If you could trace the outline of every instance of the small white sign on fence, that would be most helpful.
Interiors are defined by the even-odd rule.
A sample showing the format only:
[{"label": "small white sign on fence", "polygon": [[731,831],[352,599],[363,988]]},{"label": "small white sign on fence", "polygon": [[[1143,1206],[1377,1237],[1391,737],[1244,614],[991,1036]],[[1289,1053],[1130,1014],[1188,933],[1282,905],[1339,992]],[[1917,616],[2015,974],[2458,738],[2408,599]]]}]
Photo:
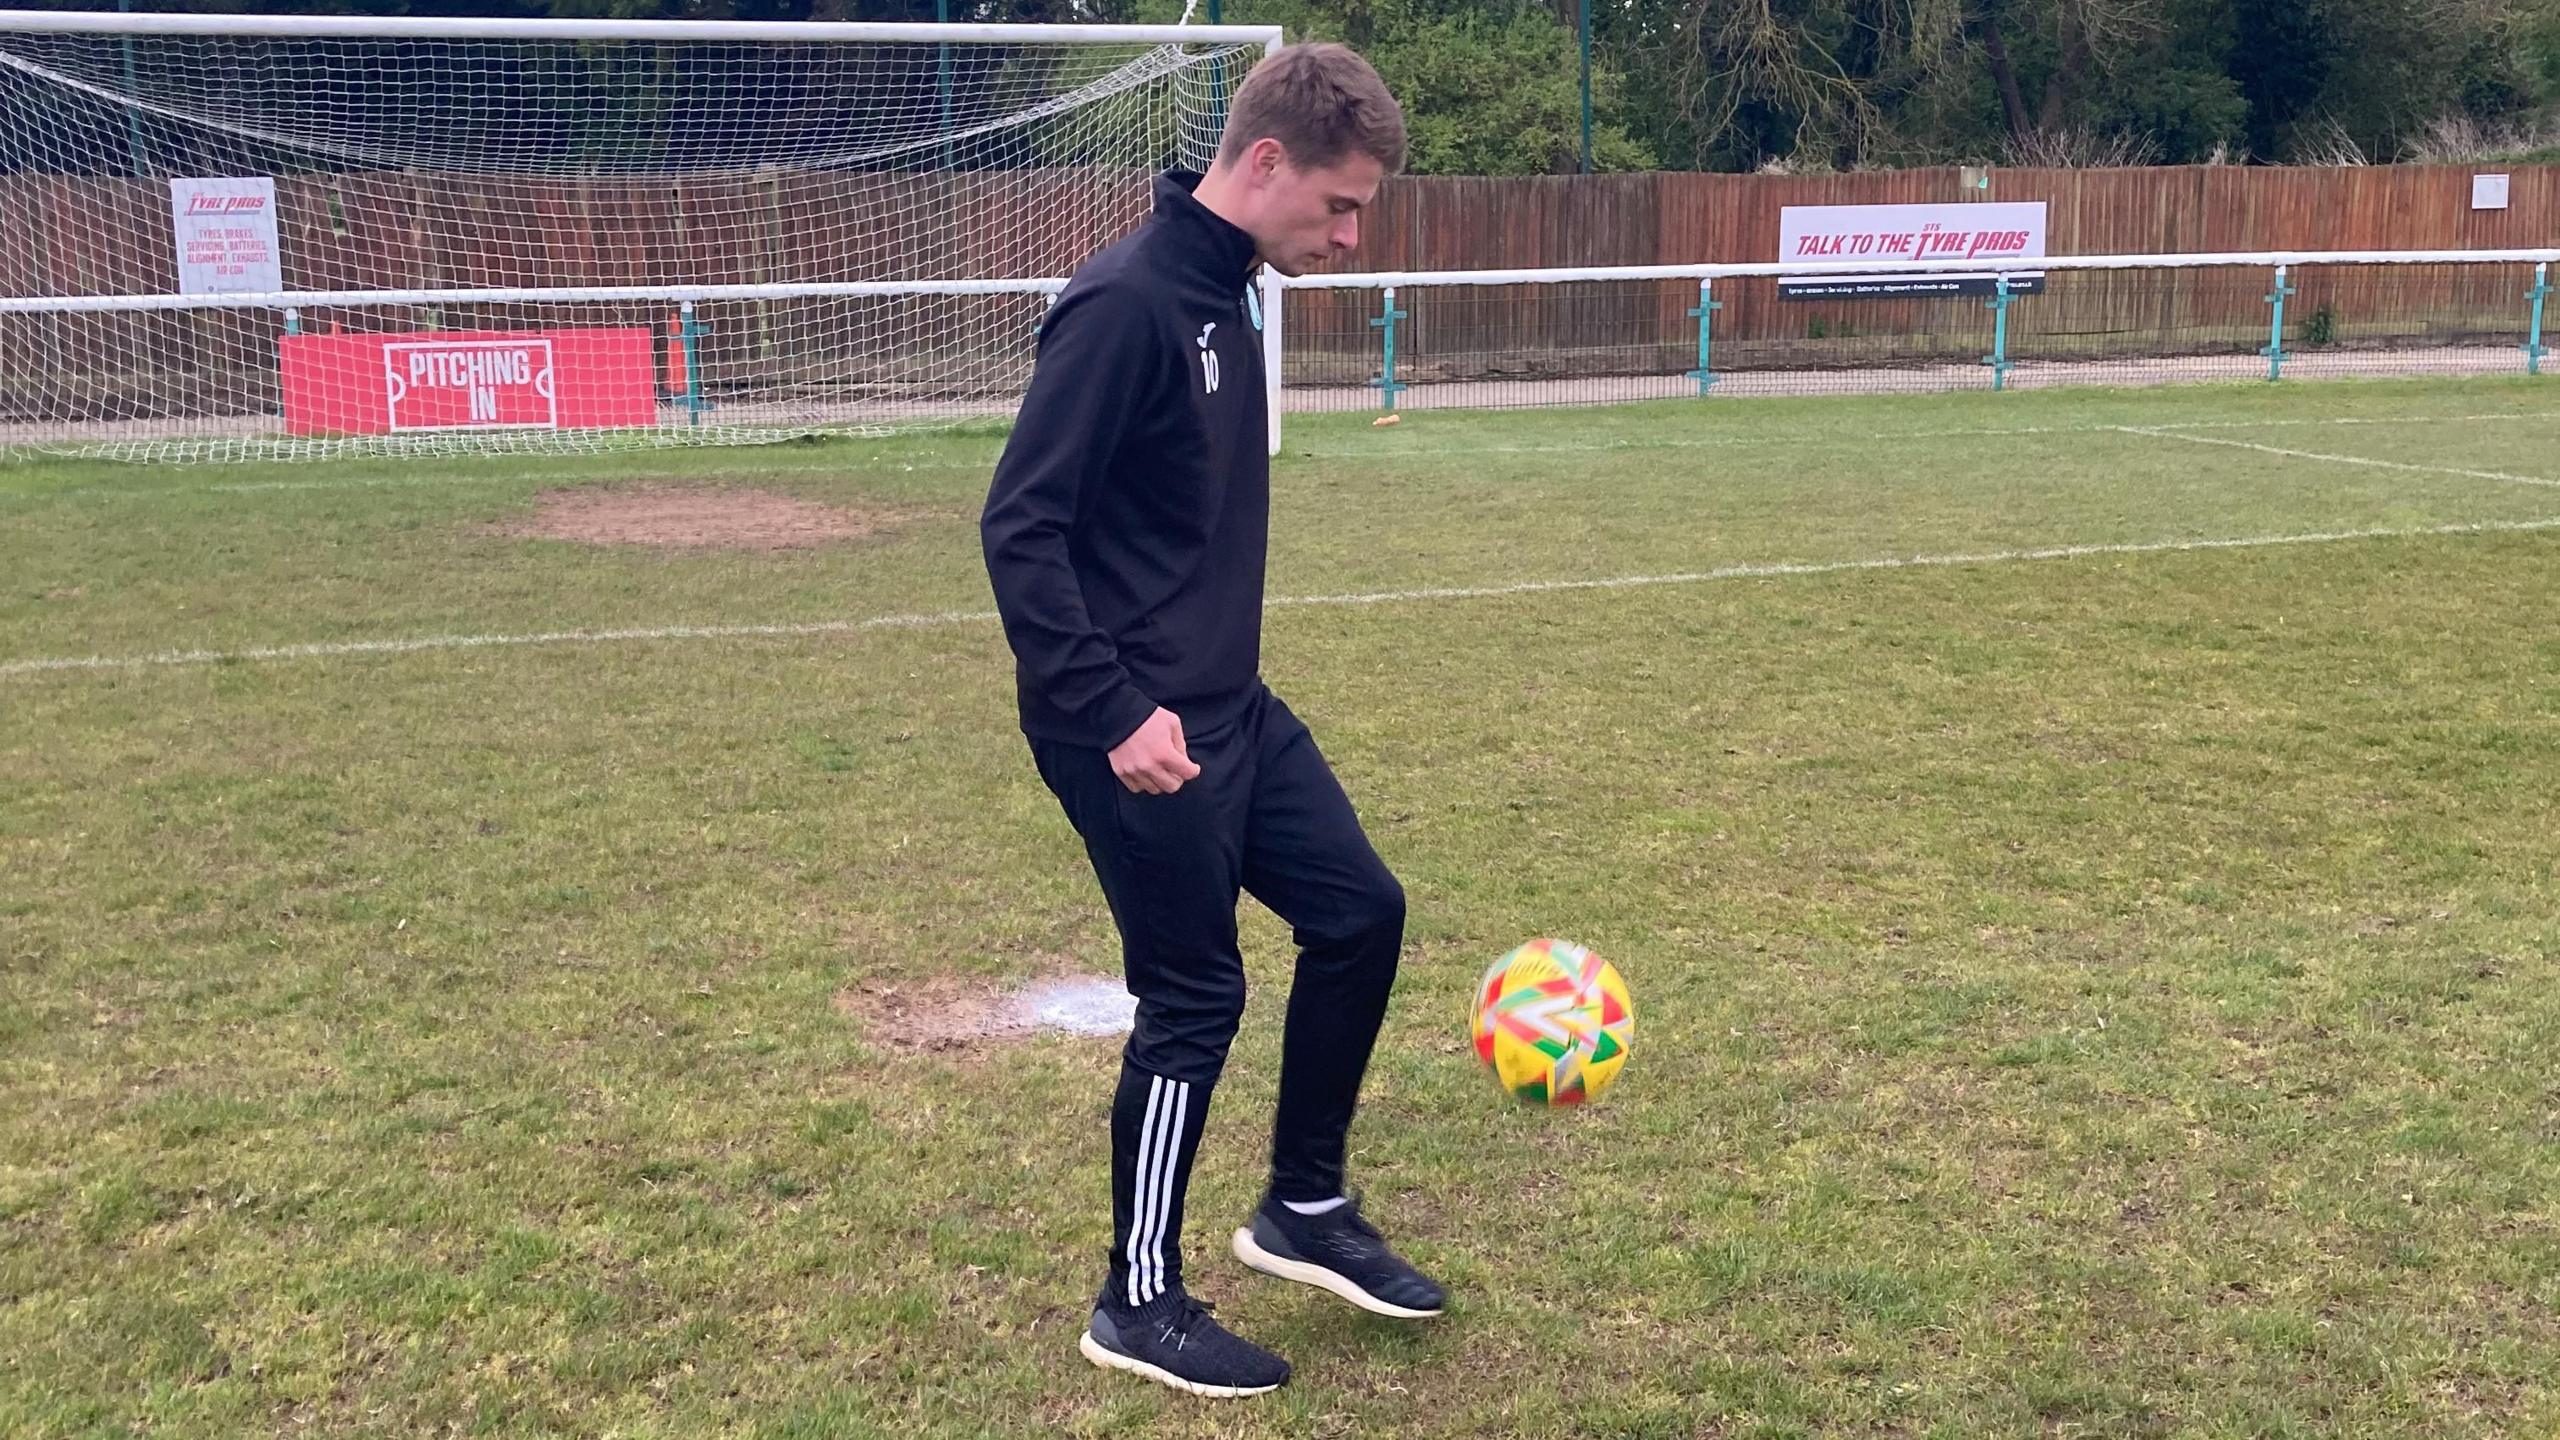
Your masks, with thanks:
[{"label": "small white sign on fence", "polygon": [[181,294],[272,292],[283,290],[277,229],[275,180],[271,177],[236,177],[228,178],[174,178],[170,181],[179,285]]},{"label": "small white sign on fence", "polygon": [[2510,175],[2502,173],[2496,174],[2477,174],[2472,177],[2472,210],[2503,210],[2509,208],[2510,192]]}]

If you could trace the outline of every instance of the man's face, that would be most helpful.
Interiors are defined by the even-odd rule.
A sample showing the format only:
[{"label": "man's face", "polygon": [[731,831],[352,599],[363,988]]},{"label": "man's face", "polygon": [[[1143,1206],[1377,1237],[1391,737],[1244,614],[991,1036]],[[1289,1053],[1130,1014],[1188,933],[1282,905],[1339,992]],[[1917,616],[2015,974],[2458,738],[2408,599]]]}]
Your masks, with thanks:
[{"label": "man's face", "polygon": [[1254,200],[1252,222],[1248,227],[1263,261],[1285,276],[1296,276],[1339,259],[1358,246],[1361,213],[1377,196],[1384,170],[1376,159],[1355,152],[1328,166],[1302,168],[1288,160],[1276,142],[1264,140],[1246,155]]}]

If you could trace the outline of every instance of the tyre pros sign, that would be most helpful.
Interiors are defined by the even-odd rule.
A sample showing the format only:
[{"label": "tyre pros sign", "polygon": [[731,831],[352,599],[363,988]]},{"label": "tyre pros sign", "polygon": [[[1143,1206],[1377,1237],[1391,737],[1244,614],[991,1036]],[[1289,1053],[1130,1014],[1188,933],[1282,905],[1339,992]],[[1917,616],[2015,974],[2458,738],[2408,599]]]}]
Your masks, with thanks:
[{"label": "tyre pros sign", "polygon": [[170,182],[177,287],[182,295],[280,291],[284,288],[279,251],[275,180],[271,177],[174,177]]},{"label": "tyre pros sign", "polygon": [[362,434],[505,429],[615,428],[652,425],[657,421],[651,332],[645,328],[519,332],[287,335],[279,339],[286,428],[293,434]]},{"label": "tyre pros sign", "polygon": [[[2047,206],[2045,202],[1976,202],[1949,204],[1783,207],[1779,260],[1837,264],[1872,259],[1890,262],[1957,259],[2007,262],[2045,256]],[[1903,297],[1994,294],[1999,273],[2007,273],[2012,294],[2041,293],[2045,277],[2041,270],[1989,269],[1911,274],[1781,276],[1780,298]]]}]

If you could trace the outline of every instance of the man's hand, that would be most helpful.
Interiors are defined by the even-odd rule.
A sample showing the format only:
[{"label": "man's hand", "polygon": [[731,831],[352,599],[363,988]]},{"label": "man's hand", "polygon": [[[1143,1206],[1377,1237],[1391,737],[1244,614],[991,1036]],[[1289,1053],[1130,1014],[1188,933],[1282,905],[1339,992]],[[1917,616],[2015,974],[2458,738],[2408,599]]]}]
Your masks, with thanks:
[{"label": "man's hand", "polygon": [[1179,717],[1159,706],[1132,736],[1110,751],[1108,757],[1113,772],[1131,792],[1150,794],[1172,794],[1186,781],[1198,777],[1201,768],[1189,760]]}]

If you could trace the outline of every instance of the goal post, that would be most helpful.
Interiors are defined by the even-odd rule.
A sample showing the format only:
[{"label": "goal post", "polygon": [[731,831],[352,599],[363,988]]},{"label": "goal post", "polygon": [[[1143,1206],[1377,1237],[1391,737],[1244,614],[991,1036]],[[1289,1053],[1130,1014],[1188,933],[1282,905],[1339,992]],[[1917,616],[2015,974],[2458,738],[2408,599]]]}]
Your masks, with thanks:
[{"label": "goal post", "polygon": [[[1140,223],[1155,173],[1208,164],[1233,89],[1280,40],[1278,27],[449,19],[0,11],[0,445],[143,459],[293,458],[347,453],[598,448],[752,440],[1010,414],[1048,301],[1083,257]],[[1267,345],[1278,340],[1277,286],[1266,288]]]}]

